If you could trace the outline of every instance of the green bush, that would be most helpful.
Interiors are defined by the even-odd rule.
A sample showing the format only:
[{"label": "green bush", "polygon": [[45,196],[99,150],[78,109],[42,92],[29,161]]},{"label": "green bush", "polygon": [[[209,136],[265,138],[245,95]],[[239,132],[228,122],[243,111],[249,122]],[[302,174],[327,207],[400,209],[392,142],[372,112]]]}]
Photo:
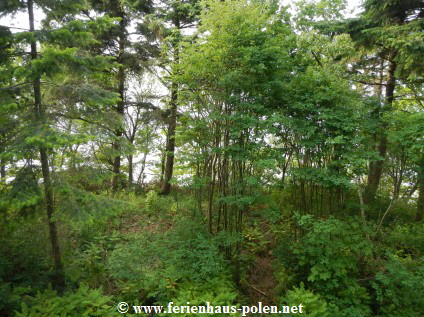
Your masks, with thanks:
[{"label": "green bush", "polygon": [[[238,295],[235,287],[232,283],[227,275],[223,274],[223,275],[202,281],[204,282],[195,282],[187,280],[175,287],[174,294],[170,297],[175,306],[185,306],[189,302],[191,306],[204,306],[208,302],[214,306],[231,306],[236,305],[235,300]],[[178,316],[186,317],[191,316],[217,316],[227,317],[228,315],[223,313],[205,314],[193,314],[187,313],[185,314],[178,314]],[[162,304],[166,305],[168,301]]]},{"label": "green bush", "polygon": [[305,273],[307,277],[304,281],[309,287],[319,293],[329,302],[335,303],[342,312],[341,316],[369,316],[371,312],[369,307],[370,299],[367,289],[358,283],[362,276],[368,262],[372,255],[373,245],[366,236],[366,230],[356,218],[343,221],[333,218],[322,220],[316,220],[310,216],[298,217],[298,224],[305,233],[297,243],[293,244],[291,250],[296,259],[299,276]]},{"label": "green bush", "polygon": [[133,204],[123,199],[118,199],[102,195],[97,195],[72,186],[64,181],[56,190],[57,208],[56,217],[68,226],[72,231],[73,235],[84,240],[89,240],[107,227],[109,221],[117,217],[125,212],[134,208]]},{"label": "green bush", "polygon": [[164,214],[169,213],[173,211],[175,211],[176,207],[175,202],[173,198],[169,196],[161,196],[155,191],[152,190],[147,193],[145,200],[145,204],[144,208],[147,213],[149,214],[166,213]]},{"label": "green bush", "polygon": [[219,277],[225,272],[225,264],[218,248],[202,226],[188,219],[184,218],[177,222],[174,227],[166,232],[152,234],[147,231],[128,237],[128,241],[117,246],[110,255],[108,259],[108,270],[110,274],[116,281],[121,290],[129,297],[134,299],[149,298],[169,300],[173,295],[178,285],[190,281],[195,284],[202,284],[206,281]]},{"label": "green bush", "polygon": [[377,273],[372,285],[376,292],[376,299],[379,305],[379,316],[396,317],[406,316],[411,317],[418,317],[423,316],[424,308],[424,257],[418,260],[404,259],[397,257],[393,257],[386,263],[384,271]]},{"label": "green bush", "polygon": [[92,239],[92,241],[84,243],[68,257],[66,263],[65,263],[67,276],[69,280],[75,283],[83,282],[89,286],[96,288],[102,286],[109,286],[110,282],[110,276],[107,270],[107,263],[108,257],[118,243],[123,241],[119,233],[115,232],[108,234],[100,234]]},{"label": "green bush", "polygon": [[51,265],[51,257],[50,250],[51,248],[48,235],[48,228],[45,222],[44,214],[29,216],[19,221],[14,220],[2,225],[0,229],[0,278],[6,282],[10,282],[15,286],[24,286],[31,285],[35,290],[44,287],[48,282]]},{"label": "green bush", "polygon": [[169,282],[166,278],[167,272],[170,268],[165,268],[161,260],[160,254],[160,244],[156,235],[152,235],[145,231],[140,233],[127,236],[127,241],[118,245],[108,256],[106,267],[110,275],[115,281],[120,293],[128,299],[137,300],[143,300],[143,298],[152,296],[157,297],[162,290],[165,289]]},{"label": "green bush", "polygon": [[418,258],[424,254],[424,223],[418,223],[416,224],[402,225],[400,224],[386,229],[385,231],[386,237],[384,242],[390,250],[394,250],[395,253],[401,257],[407,257]]},{"label": "green bush", "polygon": [[221,275],[225,266],[223,256],[220,251],[217,243],[214,239],[210,237],[205,227],[200,221],[192,220],[186,218],[180,218],[177,222],[176,226],[171,230],[167,234],[164,256],[164,260],[167,265],[175,266],[179,271],[182,277],[186,277],[198,282],[213,278]]},{"label": "green bush", "polygon": [[328,306],[325,300],[321,299],[319,295],[317,295],[310,291],[305,289],[303,282],[300,287],[289,291],[287,293],[284,300],[286,305],[293,306],[297,306],[302,304],[303,308],[303,312],[302,316],[311,317],[326,317],[330,316]]},{"label": "green bush", "polygon": [[74,292],[69,292],[62,296],[58,296],[57,293],[50,288],[41,293],[40,291],[35,297],[30,297],[26,299],[26,303],[22,303],[21,311],[16,313],[15,317],[73,317],[77,316],[82,317],[92,317],[99,316],[103,317],[112,316],[116,316],[116,312],[114,307],[110,306],[112,297],[104,296],[101,289],[90,289],[86,286],[82,285]]},{"label": "green bush", "polygon": [[32,288],[28,287],[13,287],[11,283],[5,283],[0,280],[0,315],[5,317],[8,316],[12,316],[12,312],[20,307],[21,301],[22,296],[30,292]]}]

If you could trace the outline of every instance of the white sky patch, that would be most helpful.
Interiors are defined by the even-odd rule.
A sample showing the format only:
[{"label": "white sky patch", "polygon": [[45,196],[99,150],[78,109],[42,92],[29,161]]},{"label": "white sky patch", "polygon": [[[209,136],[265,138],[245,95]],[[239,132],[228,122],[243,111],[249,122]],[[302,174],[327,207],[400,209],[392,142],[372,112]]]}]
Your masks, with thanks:
[{"label": "white sky patch", "polygon": [[[18,32],[30,29],[29,28],[29,23],[27,14],[23,12],[19,12],[14,15],[2,17],[0,19],[0,25],[12,27],[17,28],[12,30],[12,32]],[[351,18],[357,16],[361,11],[362,0],[347,0],[347,9],[344,13],[347,18]],[[41,21],[44,17],[43,12],[39,9],[35,8],[35,26],[37,30],[40,27]],[[297,0],[281,0],[282,5],[290,5],[299,1]]]},{"label": "white sky patch", "polygon": [[[29,31],[29,22],[28,13],[20,11],[12,15],[8,15],[0,18],[0,25],[8,27],[11,29],[11,32],[16,33],[20,32]],[[35,8],[35,17],[34,22],[36,30],[41,26],[41,22],[44,17],[43,12],[39,9]]]},{"label": "white sky patch", "polygon": [[[363,1],[361,0],[348,0],[347,3],[347,8],[343,13],[343,15],[347,18],[353,18],[357,16],[362,10],[361,6]],[[280,0],[280,3],[285,6],[289,5],[293,5],[300,0]],[[317,0],[314,2],[318,2]]]}]

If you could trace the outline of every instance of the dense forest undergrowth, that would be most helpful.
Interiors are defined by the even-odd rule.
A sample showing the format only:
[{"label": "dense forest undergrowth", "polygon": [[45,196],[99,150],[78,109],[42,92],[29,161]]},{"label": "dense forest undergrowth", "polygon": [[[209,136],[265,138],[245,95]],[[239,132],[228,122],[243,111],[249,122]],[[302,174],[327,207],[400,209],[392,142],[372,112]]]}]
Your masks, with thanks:
[{"label": "dense forest undergrowth", "polygon": [[[160,196],[154,191],[148,192],[146,197],[123,194],[118,198],[88,195],[89,199],[78,201],[78,206],[90,212],[81,219],[60,219],[58,229],[67,289],[53,290],[49,285],[52,280],[52,263],[45,217],[32,214],[21,216],[20,220],[3,223],[1,241],[2,267],[1,302],[2,313],[8,315],[15,311],[15,316],[110,316],[118,315],[115,304],[124,301],[137,305],[166,305],[171,301],[178,305],[203,305],[208,302],[218,305],[249,305],[259,302],[268,305],[304,305],[306,316],[421,316],[423,309],[424,266],[422,260],[424,244],[424,229],[422,223],[410,224],[409,205],[395,206],[380,227],[381,213],[370,214],[366,226],[357,215],[360,210],[358,200],[353,200],[351,210],[344,210],[343,216],[301,214],[285,204],[285,199],[280,190],[260,193],[264,201],[246,214],[246,221],[242,236],[210,235],[207,229],[206,215],[200,211],[190,193],[182,191],[172,196]],[[226,250],[237,242],[241,243],[238,257],[226,258]]]},{"label": "dense forest undergrowth", "polygon": [[[0,2],[0,313],[7,317],[121,316],[127,302],[130,315],[153,316],[276,316],[282,313],[218,311],[224,307],[282,306],[295,308],[290,315],[314,316],[367,317],[421,317],[424,313],[424,61],[424,5],[422,0],[364,0],[357,16],[346,18],[346,1],[300,0],[288,6],[273,0],[180,1],[172,0],[9,0]],[[213,313],[137,313],[135,305],[168,306],[171,301],[174,306],[203,306],[208,303],[219,309]]]}]

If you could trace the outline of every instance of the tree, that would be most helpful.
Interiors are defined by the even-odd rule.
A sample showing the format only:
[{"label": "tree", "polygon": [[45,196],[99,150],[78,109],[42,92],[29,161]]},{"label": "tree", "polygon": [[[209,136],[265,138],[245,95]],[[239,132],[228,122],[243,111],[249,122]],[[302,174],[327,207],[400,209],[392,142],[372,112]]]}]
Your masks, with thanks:
[{"label": "tree", "polygon": [[[396,110],[391,113],[386,119],[389,123],[388,139],[394,148],[398,153],[390,154],[394,156],[399,153],[399,147],[402,147],[402,152],[406,159],[408,164],[406,168],[412,172],[413,178],[408,180],[413,185],[413,190],[409,190],[409,193],[405,195],[408,199],[413,195],[415,189],[418,189],[416,220],[421,222],[424,218],[424,148],[421,141],[424,136],[422,131],[422,127],[424,123],[424,109],[421,102],[414,97],[410,99],[396,101]],[[406,181],[401,178],[400,181]]]},{"label": "tree", "polygon": [[[1,119],[0,142],[0,180],[1,184],[6,184],[6,166],[8,161],[7,154],[8,143],[10,143],[10,139],[14,136],[19,126],[14,122],[13,117],[16,111],[14,93],[12,89],[1,88],[0,93],[1,101],[0,115]],[[12,76],[10,55],[12,48],[12,33],[7,27],[1,26],[0,31],[0,87],[13,86]]]},{"label": "tree", "polygon": [[[86,25],[80,22],[76,22],[54,28],[35,29],[35,3],[45,10],[50,9],[62,14],[73,5],[78,7],[79,1],[74,1],[70,7],[63,7],[59,4],[48,2],[29,0],[25,2],[21,1],[8,2],[4,12],[8,14],[23,10],[27,12],[30,27],[28,32],[24,32],[13,34],[13,43],[17,46],[30,47],[30,52],[16,50],[10,59],[12,61],[8,66],[13,75],[14,82],[9,86],[3,87],[5,94],[11,97],[9,102],[22,105],[26,115],[21,117],[14,116],[14,119],[20,120],[23,128],[18,132],[20,136],[16,138],[17,143],[11,144],[9,150],[14,155],[16,160],[24,159],[36,159],[40,161],[44,193],[44,202],[49,232],[49,236],[54,264],[54,269],[52,283],[58,288],[63,288],[65,283],[58,232],[55,216],[54,184],[52,177],[52,156],[59,145],[75,143],[75,136],[68,135],[56,127],[58,117],[53,115],[53,102],[49,98],[55,95],[53,91],[72,87],[66,80],[65,72],[72,73],[75,77],[82,78],[87,82],[94,73],[110,69],[110,59],[104,59],[85,54],[84,49],[95,41],[90,30],[94,23]],[[91,90],[92,99],[100,92],[109,101],[116,99],[115,95],[98,88]],[[103,19],[103,27],[109,27],[113,25],[113,21]],[[87,101],[91,99],[86,96],[80,96]],[[15,87],[21,87],[17,92]],[[79,73],[83,68],[84,74]],[[20,180],[16,175],[15,180]],[[60,104],[57,97],[56,102]],[[39,151],[37,156],[35,150]]]},{"label": "tree", "polygon": [[[152,12],[152,0],[138,1],[133,0],[125,1],[111,0],[106,1],[100,0],[92,0],[90,2],[94,10],[99,13],[105,13],[119,20],[117,27],[107,34],[103,34],[101,39],[102,43],[99,53],[105,55],[111,55],[115,57],[119,65],[116,70],[115,74],[116,84],[116,91],[119,95],[120,99],[114,108],[116,115],[114,127],[114,138],[112,142],[112,151],[113,157],[111,162],[113,175],[112,182],[112,191],[116,192],[123,187],[123,176],[121,172],[122,166],[122,155],[125,151],[125,137],[125,122],[124,118],[125,114],[125,110],[129,107],[130,101],[126,93],[128,89],[130,72],[140,73],[144,69],[140,66],[142,61],[150,57],[154,50],[147,41],[142,42],[145,46],[139,43],[136,45],[131,42],[128,27],[134,22],[138,24],[138,32],[145,30],[142,19],[144,15]],[[147,34],[138,33],[141,37]],[[130,160],[131,170],[132,168],[132,161]]]},{"label": "tree", "polygon": [[[422,12],[423,8],[422,1],[415,0],[407,1],[381,1],[369,0],[364,3],[365,11],[362,18],[362,27],[359,27],[360,32],[352,31],[352,35],[361,43],[369,45],[374,49],[381,58],[381,81],[374,84],[384,87],[384,99],[381,107],[376,110],[377,118],[382,118],[385,113],[393,110],[393,102],[395,98],[397,84],[400,79],[405,79],[416,73],[417,69],[411,68],[411,62],[419,51],[419,45],[417,41],[419,37],[419,22],[422,18]],[[371,161],[369,165],[368,180],[365,192],[365,202],[369,204],[374,200],[381,179],[388,146],[387,133],[386,134],[387,125],[384,121],[380,121],[375,137],[377,144],[377,150],[380,157],[378,160]],[[354,22],[350,25],[354,26],[356,22]],[[357,24],[354,28],[358,28]]]},{"label": "tree", "polygon": [[241,246],[240,240],[245,215],[256,200],[261,181],[260,173],[272,162],[268,156],[264,139],[267,132],[272,131],[274,120],[272,111],[277,93],[290,75],[292,65],[290,55],[294,42],[293,34],[278,17],[274,6],[269,7],[261,3],[235,0],[225,2],[207,1],[207,8],[201,16],[200,33],[197,40],[183,50],[176,77],[183,86],[181,95],[191,115],[184,123],[186,132],[185,138],[189,139],[187,154],[193,177],[192,185],[197,191],[198,209],[202,206],[202,198],[206,196],[208,208],[208,225],[210,233],[222,237],[225,241],[223,247],[227,258],[232,259],[235,265],[234,279],[239,283],[239,258]]},{"label": "tree", "polygon": [[167,128],[165,152],[164,173],[161,194],[168,195],[171,190],[171,181],[174,169],[175,149],[175,142],[177,122],[179,86],[177,82],[171,78],[175,75],[175,70],[178,66],[182,41],[184,41],[184,29],[193,28],[200,8],[197,0],[176,1],[176,0],[162,1],[162,5],[158,6],[158,10],[156,18],[163,23],[162,27],[165,34],[162,46],[164,51],[163,53],[164,59],[162,62],[170,77],[168,88],[170,92],[169,106],[168,111],[169,113],[166,119],[167,123]]}]

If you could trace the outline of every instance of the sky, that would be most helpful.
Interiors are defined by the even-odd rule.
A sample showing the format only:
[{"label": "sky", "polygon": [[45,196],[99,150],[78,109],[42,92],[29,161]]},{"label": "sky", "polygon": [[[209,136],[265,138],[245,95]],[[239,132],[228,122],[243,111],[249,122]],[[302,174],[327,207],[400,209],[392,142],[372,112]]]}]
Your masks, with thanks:
[{"label": "sky", "polygon": [[[29,24],[28,20],[27,15],[22,13],[17,13],[13,18],[7,17],[0,18],[0,25],[12,27],[16,27],[16,29],[12,29],[12,32],[17,32],[25,30],[29,28]],[[348,8],[346,14],[347,17],[353,17],[360,12],[360,7],[363,0],[348,0]],[[36,29],[40,22],[43,17],[40,13],[40,11],[38,15],[36,11]],[[298,1],[295,0],[280,0],[285,5],[292,4]]]},{"label": "sky", "polygon": [[[364,0],[347,0],[347,7],[346,14],[345,12],[346,17],[353,17],[362,10],[360,8],[363,1]],[[282,3],[285,5],[289,5],[299,1],[297,0],[281,0],[281,4]]]}]

